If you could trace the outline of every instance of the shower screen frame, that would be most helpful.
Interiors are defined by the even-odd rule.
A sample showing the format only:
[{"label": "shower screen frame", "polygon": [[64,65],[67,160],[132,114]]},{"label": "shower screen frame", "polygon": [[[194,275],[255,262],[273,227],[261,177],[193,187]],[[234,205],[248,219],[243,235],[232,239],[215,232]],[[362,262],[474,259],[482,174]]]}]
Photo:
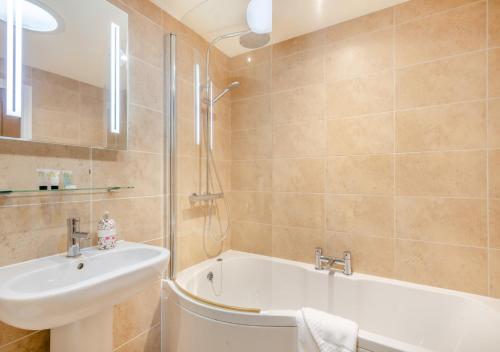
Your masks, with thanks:
[{"label": "shower screen frame", "polygon": [[164,82],[164,112],[165,116],[164,131],[164,157],[163,161],[164,181],[164,223],[163,240],[164,244],[170,251],[170,259],[168,271],[163,278],[173,282],[180,292],[200,303],[206,304],[213,307],[234,311],[257,314],[261,312],[261,308],[250,308],[228,305],[216,302],[200,297],[186,289],[176,282],[177,266],[176,268],[177,256],[177,215],[178,211],[177,202],[177,103],[177,74],[176,57],[177,35],[174,33],[168,33],[164,39],[164,47],[165,51],[164,70],[166,76]]}]

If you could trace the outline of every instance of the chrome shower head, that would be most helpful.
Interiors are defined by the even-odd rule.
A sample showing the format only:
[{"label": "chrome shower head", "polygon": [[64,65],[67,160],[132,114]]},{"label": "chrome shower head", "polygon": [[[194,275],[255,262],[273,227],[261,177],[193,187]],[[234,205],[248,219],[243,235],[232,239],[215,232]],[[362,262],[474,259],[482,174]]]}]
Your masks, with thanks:
[{"label": "chrome shower head", "polygon": [[226,94],[235,89],[239,87],[240,87],[240,82],[236,81],[232,82],[227,86],[227,87],[223,89],[223,91],[216,96],[213,100],[213,102],[214,104]]},{"label": "chrome shower head", "polygon": [[269,43],[270,39],[270,35],[269,33],[259,34],[253,32],[249,32],[240,36],[239,41],[242,46],[249,49],[256,49],[264,46]]}]

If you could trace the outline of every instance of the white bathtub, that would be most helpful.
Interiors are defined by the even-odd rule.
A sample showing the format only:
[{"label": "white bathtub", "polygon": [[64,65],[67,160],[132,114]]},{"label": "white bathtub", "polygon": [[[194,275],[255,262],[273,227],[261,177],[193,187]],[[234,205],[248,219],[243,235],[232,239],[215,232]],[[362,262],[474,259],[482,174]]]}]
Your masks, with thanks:
[{"label": "white bathtub", "polygon": [[[360,328],[358,342],[358,351],[385,352],[401,351],[414,352],[434,351],[445,352],[500,352],[500,300],[448,290],[419,285],[355,273],[351,276],[314,270],[313,265],[229,250],[219,257],[223,261],[207,260],[178,274],[177,283],[190,292],[209,300],[233,306],[262,308],[261,313],[246,313],[216,308],[193,299],[184,293],[172,281],[163,281],[166,312],[164,342],[167,352],[297,352],[295,312],[302,307],[312,307],[356,321]],[[213,283],[206,278],[209,272],[214,274]]]}]

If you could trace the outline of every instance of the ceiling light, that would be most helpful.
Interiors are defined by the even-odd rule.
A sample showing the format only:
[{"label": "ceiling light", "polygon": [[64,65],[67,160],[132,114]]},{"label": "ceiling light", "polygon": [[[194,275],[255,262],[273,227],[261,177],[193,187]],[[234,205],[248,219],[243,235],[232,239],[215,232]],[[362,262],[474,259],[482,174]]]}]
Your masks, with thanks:
[{"label": "ceiling light", "polygon": [[272,32],[272,0],[251,0],[248,5],[247,10],[247,23],[250,28],[252,32],[259,34],[263,34]]},{"label": "ceiling light", "polygon": [[[59,28],[58,16],[50,9],[45,5],[35,0],[13,0],[18,3],[22,8],[22,23],[23,29],[39,32],[52,32]],[[0,20],[7,22],[7,4],[8,0],[0,0]]]}]

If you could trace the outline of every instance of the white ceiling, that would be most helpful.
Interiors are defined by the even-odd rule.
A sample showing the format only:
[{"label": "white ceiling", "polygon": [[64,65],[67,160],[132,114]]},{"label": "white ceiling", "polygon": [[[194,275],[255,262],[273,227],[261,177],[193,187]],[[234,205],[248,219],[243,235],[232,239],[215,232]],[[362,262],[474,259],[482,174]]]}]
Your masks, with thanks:
[{"label": "white ceiling", "polygon": [[[408,0],[273,0],[273,31],[271,37],[271,44],[275,43],[323,28],[376,11],[407,1]],[[246,29],[246,20],[245,13],[249,0],[151,0],[209,41],[221,34]],[[238,38],[224,40],[217,46],[230,57],[249,51],[239,45]]]}]

